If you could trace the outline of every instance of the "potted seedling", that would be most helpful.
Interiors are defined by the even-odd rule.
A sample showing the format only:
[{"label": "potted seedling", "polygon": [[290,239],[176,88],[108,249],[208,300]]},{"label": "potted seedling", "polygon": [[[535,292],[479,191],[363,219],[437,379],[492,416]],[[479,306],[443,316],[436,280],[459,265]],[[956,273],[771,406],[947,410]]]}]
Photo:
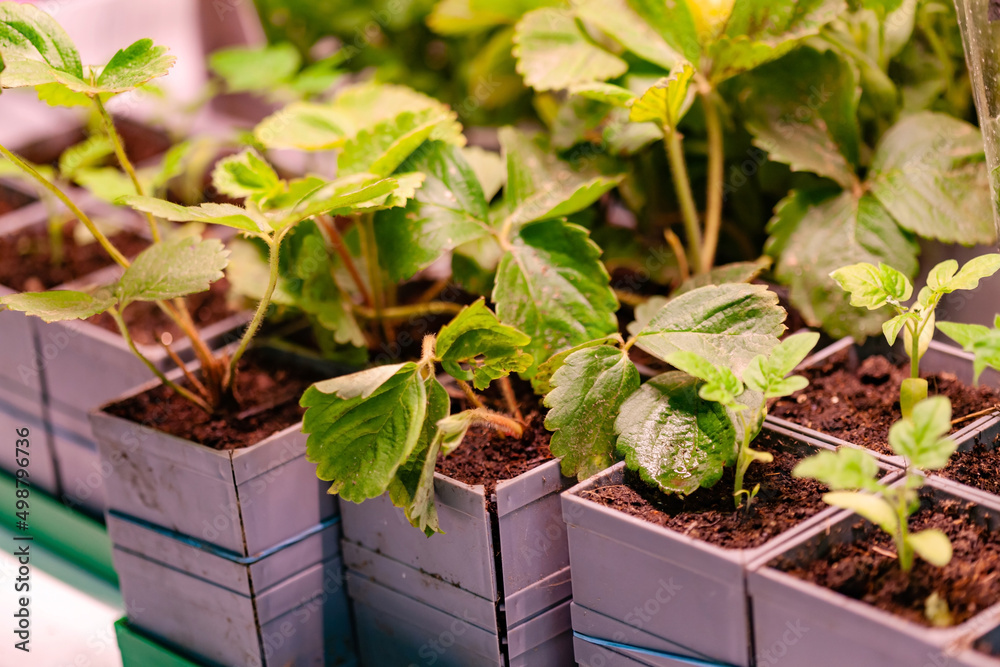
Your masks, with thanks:
[{"label": "potted seedling", "polygon": [[[914,404],[911,415],[894,424],[888,436],[892,450],[907,461],[905,476],[887,487],[875,483],[876,462],[868,452],[848,448],[822,453],[799,464],[795,475],[820,480],[832,490],[823,497],[831,505],[849,510],[831,519],[825,526],[798,536],[779,553],[760,558],[749,577],[758,660],[780,658],[811,665],[860,664],[908,665],[949,661],[957,641],[970,634],[978,635],[1000,617],[990,571],[998,571],[996,533],[1000,507],[995,500],[977,502],[932,477],[925,478],[918,470],[936,471],[946,466],[958,443],[946,436],[951,427],[951,408],[947,397],[935,396]],[[790,622],[803,630],[793,643],[780,638]],[[979,574],[969,587],[958,583],[973,566]],[[839,647],[834,657],[829,650],[834,643]]]},{"label": "potted seedling", "polygon": [[[989,386],[973,387],[973,360],[960,351],[933,341],[937,307],[944,296],[955,291],[976,289],[981,280],[994,274],[1000,266],[1000,255],[988,254],[972,260],[960,268],[956,261],[948,260],[937,265],[928,273],[927,284],[914,297],[912,284],[902,273],[887,265],[858,264],[838,269],[831,276],[851,297],[851,305],[881,313],[885,340],[891,346],[899,338],[909,362],[907,369],[901,368],[889,358],[871,354],[855,369],[850,366],[856,348],[851,340],[840,341],[809,362],[810,368],[804,370],[814,382],[810,389],[787,399],[779,399],[772,412],[792,428],[839,445],[850,443],[870,448],[885,456],[893,456],[886,446],[885,438],[898,403],[901,414],[908,414],[914,403],[927,396],[928,379],[921,376],[921,368],[933,370],[934,391],[948,396],[962,413],[956,416],[955,430],[967,429],[961,439],[982,428],[997,401],[997,391]],[[900,383],[900,392],[895,391],[895,382]]]}]

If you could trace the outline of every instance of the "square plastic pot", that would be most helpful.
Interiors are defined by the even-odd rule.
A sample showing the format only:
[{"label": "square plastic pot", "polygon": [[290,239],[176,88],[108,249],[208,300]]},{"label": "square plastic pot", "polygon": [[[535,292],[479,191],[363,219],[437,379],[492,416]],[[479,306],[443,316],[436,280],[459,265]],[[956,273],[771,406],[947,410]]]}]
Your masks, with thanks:
[{"label": "square plastic pot", "polygon": [[[620,463],[563,493],[563,516],[569,528],[569,544],[574,603],[651,635],[678,655],[744,667],[753,664],[750,645],[751,631],[746,591],[746,567],[757,558],[778,552],[784,544],[828,520],[836,511],[830,507],[757,548],[745,550],[724,549],[612,509],[584,498],[583,494],[595,488],[623,483],[624,463]],[[781,436],[784,448],[805,456],[834,447],[772,426],[764,426]]]},{"label": "square plastic pot", "polygon": [[[574,603],[570,606],[574,633],[574,649],[577,662],[580,667],[689,667],[700,664],[720,664],[695,661],[688,658],[673,658],[668,656],[676,653],[678,647],[660,638],[643,631],[638,627],[608,617]],[[641,651],[625,647],[645,647]]]},{"label": "square plastic pot", "polygon": [[[780,664],[837,667],[845,665],[878,665],[882,667],[913,667],[954,665],[958,646],[971,635],[982,634],[983,628],[1000,623],[1000,603],[992,606],[960,625],[948,628],[927,627],[903,619],[862,602],[799,579],[768,566],[776,557],[805,561],[821,557],[832,543],[852,541],[858,537],[857,526],[863,531],[874,529],[852,512],[839,511],[824,524],[786,541],[781,550],[760,557],[752,564],[748,577],[758,667]],[[937,500],[952,498],[976,502],[977,520],[996,530],[1000,528],[1000,502],[979,500],[943,486],[933,478],[927,482]]]},{"label": "square plastic pot", "polygon": [[[953,652],[957,654],[949,666],[960,667],[1000,667],[1000,645],[1000,623],[988,632],[979,635],[973,634],[969,636],[967,640],[956,646]],[[978,643],[985,644],[997,655],[992,655],[976,650],[973,646]]]},{"label": "square plastic pot", "polygon": [[[206,542],[245,556],[261,552],[337,515],[337,499],[326,493],[327,485],[316,478],[315,465],[305,460],[306,437],[301,431],[301,421],[249,447],[222,451],[176,437],[97,409],[91,413],[94,437],[97,442],[109,509]],[[266,348],[257,353],[276,356],[283,364],[318,367],[316,361]],[[122,400],[158,386],[158,380],[147,383],[122,396]],[[322,364],[322,372],[333,376],[343,371]],[[178,368],[167,376],[179,381],[183,372]]]},{"label": "square plastic pot", "polygon": [[339,553],[340,531],[335,519],[316,526],[273,549],[247,557],[114,513],[108,515],[109,533],[114,543],[113,556],[130,625],[206,664],[275,667],[291,665],[354,665],[353,636]]},{"label": "square plastic pot", "polygon": [[[920,364],[921,371],[925,373],[949,372],[965,384],[972,385],[974,376],[973,365],[973,355],[954,346],[932,341]],[[857,346],[852,338],[844,338],[803,361],[798,370],[819,366],[833,355],[856,346],[859,360],[875,354],[891,355],[895,354],[882,339],[871,340],[863,346]],[[1000,435],[1000,415],[996,413],[973,420],[953,435],[963,451],[974,446],[976,437],[983,433]],[[860,446],[824,432],[784,419],[768,416],[767,422],[813,439],[839,446],[861,447]],[[980,383],[1000,388],[1000,373],[988,368],[980,377]],[[905,463],[901,457],[868,450],[879,459],[897,468],[905,468]]]}]

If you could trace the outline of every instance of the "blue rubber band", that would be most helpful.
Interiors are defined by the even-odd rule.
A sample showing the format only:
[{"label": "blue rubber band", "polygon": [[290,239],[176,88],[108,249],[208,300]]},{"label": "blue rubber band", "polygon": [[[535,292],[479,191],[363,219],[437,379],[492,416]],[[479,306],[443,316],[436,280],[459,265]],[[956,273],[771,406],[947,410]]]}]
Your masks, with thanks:
[{"label": "blue rubber band", "polygon": [[115,510],[109,510],[109,515],[114,517],[211,554],[240,565],[251,565],[287,547],[300,542],[340,522],[340,516],[332,517],[255,555],[247,556],[160,526]]},{"label": "blue rubber band", "polygon": [[574,637],[598,646],[630,652],[648,656],[669,659],[685,664],[697,667],[733,667],[724,663],[702,660],[694,657],[649,649],[598,638],[574,631]]}]

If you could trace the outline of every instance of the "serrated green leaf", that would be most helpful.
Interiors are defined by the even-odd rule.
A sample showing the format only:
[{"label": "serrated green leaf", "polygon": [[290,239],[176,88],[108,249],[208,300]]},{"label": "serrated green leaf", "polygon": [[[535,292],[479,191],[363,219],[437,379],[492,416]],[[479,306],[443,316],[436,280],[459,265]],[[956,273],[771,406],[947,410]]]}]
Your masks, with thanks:
[{"label": "serrated green leaf", "polygon": [[419,440],[427,412],[427,390],[416,363],[408,363],[378,367],[314,384],[303,395],[301,403],[306,409],[302,429],[307,435],[307,460],[317,464],[317,474],[320,479],[332,482],[329,491],[350,502],[358,502],[381,495],[388,489],[398,469],[411,455]]},{"label": "serrated green leaf", "polygon": [[590,81],[603,81],[617,77],[627,72],[628,66],[625,61],[594,43],[582,29],[571,10],[544,8],[527,13],[519,22],[515,32],[513,53],[517,61],[517,71],[524,79],[526,84],[539,91],[552,90],[564,90],[575,84]]},{"label": "serrated green leaf", "polygon": [[947,322],[938,322],[936,325],[938,330],[945,334],[966,351],[972,352],[974,347],[975,343],[991,334],[991,330],[984,325]]},{"label": "serrated green leaf", "polygon": [[820,336],[815,332],[801,332],[787,337],[773,349],[768,359],[768,366],[772,374],[776,377],[783,377],[789,374],[805,359],[818,343]]},{"label": "serrated green leaf", "polygon": [[883,498],[869,494],[847,491],[837,491],[824,494],[823,499],[826,503],[839,508],[850,510],[877,525],[890,534],[895,534],[898,527],[898,521],[895,511]]},{"label": "serrated green leaf", "polygon": [[767,226],[771,236],[766,246],[767,254],[776,257],[775,275],[779,282],[790,287],[790,300],[812,326],[821,324],[828,333],[836,337],[851,335],[862,337],[881,332],[881,325],[889,316],[880,312],[869,313],[849,305],[848,296],[829,275],[841,267],[860,262],[883,263],[894,267],[911,280],[918,268],[915,243],[899,229],[886,210],[869,194],[857,199],[849,191],[833,196],[821,191],[794,191],[776,207],[776,215]]},{"label": "serrated green leaf", "polygon": [[358,210],[375,209],[400,204],[389,200],[398,192],[403,192],[403,197],[411,196],[414,188],[424,179],[422,174],[402,174],[389,178],[382,178],[369,174],[358,174],[338,179],[315,191],[308,197],[297,204],[280,223],[272,223],[273,227],[280,228],[292,222],[328,213],[347,214]]},{"label": "serrated green leaf", "polygon": [[871,191],[901,226],[923,237],[964,244],[991,244],[996,242],[996,232],[992,220],[991,198],[981,133],[972,125],[946,114],[926,112],[907,116],[884,134],[873,156],[868,179]]},{"label": "serrated green leaf", "polygon": [[949,458],[957,447],[957,442],[945,436],[951,431],[951,404],[947,397],[935,396],[918,402],[913,408],[912,416],[896,422],[889,430],[889,443],[894,453],[907,459],[910,465],[923,470],[936,470],[946,467]]},{"label": "serrated green leaf", "polygon": [[687,0],[678,0],[669,5],[662,0],[627,0],[629,6],[651,27],[656,31],[673,50],[682,55],[691,63],[699,63],[703,54],[695,19]]},{"label": "serrated green leaf", "polygon": [[122,309],[133,301],[153,301],[166,300],[208,290],[212,283],[222,278],[228,260],[229,252],[218,239],[181,238],[174,240],[166,240],[152,245],[140,253],[125,271],[117,285],[116,291]]},{"label": "serrated green leaf", "polygon": [[447,392],[435,378],[431,377],[425,381],[427,405],[424,421],[417,443],[408,460],[399,467],[388,488],[393,504],[404,509],[407,518],[413,526],[423,531],[428,537],[437,532],[441,532],[434,500],[434,473],[442,442],[439,432],[438,423],[450,415],[450,399]]},{"label": "serrated green leaf", "polygon": [[0,83],[5,88],[29,86],[54,82],[52,71],[62,72],[77,78],[84,76],[80,57],[70,38],[59,24],[46,12],[29,4],[5,2],[0,5],[0,50],[3,54],[4,67]]},{"label": "serrated green leaf", "polygon": [[65,84],[53,82],[34,86],[39,100],[53,107],[89,107],[93,105],[93,101],[88,95],[70,90]]},{"label": "serrated green leaf", "polygon": [[537,395],[546,395],[552,391],[551,379],[554,374],[565,362],[568,357],[578,351],[604,345],[621,344],[620,335],[616,334],[588,341],[559,352],[553,355],[547,360],[539,365],[536,373],[531,379],[532,388]]},{"label": "serrated green leaf", "polygon": [[600,345],[581,349],[569,355],[551,377],[551,390],[544,399],[544,405],[550,409],[545,420],[545,428],[553,432],[550,448],[554,456],[561,457],[561,468],[564,475],[584,479],[612,465],[615,460],[616,434],[614,428],[615,421],[625,400],[639,389],[640,381],[639,373],[624,351],[615,347]]},{"label": "serrated green leaf", "polygon": [[65,150],[60,157],[58,169],[60,174],[63,178],[72,179],[79,169],[97,166],[104,160],[112,155],[114,150],[109,138],[102,134],[96,134],[83,141]]},{"label": "serrated green leaf", "polygon": [[735,432],[726,410],[719,404],[703,400],[698,394],[699,382],[682,372],[671,372],[657,376],[643,385],[625,401],[615,424],[618,452],[624,456],[629,469],[638,471],[642,479],[666,492],[687,495],[702,487],[711,487],[721,478],[724,467],[734,464],[736,455]]},{"label": "serrated green leaf", "polygon": [[917,555],[934,566],[943,567],[950,563],[953,553],[952,545],[947,535],[939,529],[927,529],[922,531],[910,533],[907,538],[907,542]]},{"label": "serrated green leaf", "polygon": [[86,88],[75,88],[69,83],[69,88],[90,94],[105,93],[119,93],[133,90],[152,80],[166,75],[176,60],[173,56],[166,55],[168,48],[154,45],[151,39],[142,39],[117,52],[103,69],[94,86]]},{"label": "serrated green leaf", "polygon": [[568,89],[571,94],[615,106],[628,107],[636,100],[636,96],[629,89],[603,82],[587,82],[574,85]]},{"label": "serrated green leaf", "polygon": [[505,162],[499,153],[476,146],[465,146],[460,149],[465,161],[475,174],[479,181],[482,191],[487,202],[491,201],[500,190],[506,182],[507,174]]},{"label": "serrated green leaf", "polygon": [[381,176],[389,176],[428,139],[435,133],[456,123],[457,115],[444,109],[430,108],[414,112],[403,112],[393,118],[376,125],[371,129],[363,129],[345,143],[338,159],[338,175],[345,176],[360,173],[370,173]]},{"label": "serrated green leaf", "polygon": [[488,205],[477,177],[462,155],[461,148],[435,141],[429,142],[400,166],[400,170],[424,173],[427,177],[422,186],[404,208],[395,208],[378,214],[375,223],[375,232],[381,263],[394,281],[407,279],[431,264],[444,254],[463,244],[482,238],[491,232]]},{"label": "serrated green leaf", "polygon": [[862,262],[840,268],[831,273],[831,277],[850,295],[850,302],[852,306],[876,310],[891,302],[901,303],[907,301],[912,294],[913,286],[904,274],[887,265],[880,263],[878,267],[866,262]]},{"label": "serrated green leaf", "polygon": [[[116,167],[81,167],[76,170],[73,177],[73,181],[99,199],[113,203],[125,197],[134,196],[136,191],[135,186],[130,177]],[[138,175],[142,184],[144,175],[141,170]]]},{"label": "serrated green leaf", "polygon": [[32,316],[38,317],[49,323],[59,321],[78,319],[84,319],[103,312],[115,305],[116,300],[110,290],[102,290],[92,294],[78,291],[66,290],[53,290],[45,292],[26,292],[0,297],[0,306]]},{"label": "serrated green leaf", "polygon": [[658,125],[674,131],[693,102],[694,92],[690,84],[695,71],[690,64],[684,63],[675,68],[667,77],[662,78],[635,100],[630,109],[629,120],[633,122],[654,122]]},{"label": "serrated green leaf", "polygon": [[671,300],[667,297],[657,295],[653,295],[647,300],[634,308],[634,321],[627,325],[627,331],[630,335],[635,336],[639,334],[665,305]]},{"label": "serrated green leaf", "polygon": [[224,158],[216,164],[212,174],[212,184],[217,191],[227,196],[238,199],[253,198],[256,202],[275,193],[282,185],[282,181],[271,165],[254,149],[247,149],[239,153]]},{"label": "serrated green leaf", "polygon": [[703,399],[717,402],[732,408],[736,399],[744,390],[742,382],[727,368],[714,365],[703,357],[695,353],[685,350],[679,350],[668,355],[665,360],[674,367],[706,383],[699,390],[699,394]]},{"label": "serrated green leaf", "polygon": [[511,249],[501,260],[492,297],[500,320],[528,334],[532,340],[526,351],[532,355],[535,364],[523,374],[530,379],[540,364],[559,351],[617,331],[616,313],[618,304],[610,285],[610,277],[600,260],[600,249],[590,240],[586,229],[560,220],[548,220],[525,225],[513,240]]},{"label": "serrated green leaf", "polygon": [[908,321],[913,321],[919,317],[916,313],[908,312],[896,316],[885,322],[882,326],[883,333],[889,345],[894,345],[899,332],[905,327]]},{"label": "serrated green leaf", "polygon": [[302,63],[298,49],[289,43],[283,42],[261,47],[237,47],[215,51],[209,56],[208,63],[211,70],[225,81],[227,91],[232,92],[263,91],[268,92],[282,84],[289,82],[298,71]]},{"label": "serrated green leaf", "polygon": [[676,351],[685,350],[698,354],[716,366],[725,366],[740,375],[756,354],[768,354],[778,342],[778,337],[784,330],[785,311],[778,306],[777,296],[762,285],[727,284],[699,288],[675,298],[659,311],[638,335],[636,345],[641,349],[663,360]]},{"label": "serrated green leaf", "polygon": [[[532,357],[523,351],[531,342],[530,337],[515,328],[502,324],[486,305],[483,297],[466,307],[448,324],[441,328],[436,341],[436,357],[444,369],[455,378],[473,382],[476,389],[485,390],[492,381],[506,376],[513,372],[525,372],[532,364]],[[469,366],[468,370],[463,368],[463,364]]]},{"label": "serrated green leaf", "polygon": [[671,294],[672,298],[706,285],[719,285],[729,283],[750,283],[772,265],[773,261],[770,257],[764,256],[753,262],[738,262],[715,267],[707,272],[690,277],[679,285]]},{"label": "serrated green leaf", "polygon": [[879,465],[872,453],[862,449],[844,446],[834,451],[822,450],[798,463],[792,471],[793,477],[817,480],[835,491],[848,491],[871,490],[878,488]]},{"label": "serrated green leaf", "polygon": [[971,260],[959,270],[956,260],[947,260],[934,267],[928,275],[927,285],[933,292],[948,293],[958,290],[972,290],[977,288],[981,280],[993,276],[1000,268],[1000,254],[993,253],[982,255]]},{"label": "serrated green leaf", "polygon": [[625,0],[576,0],[572,5],[577,16],[609,36],[623,48],[646,60],[668,71],[684,58],[666,43],[661,36],[632,9]]},{"label": "serrated green leaf", "polygon": [[795,171],[811,172],[832,179],[845,188],[851,188],[857,181],[855,166],[860,158],[860,131],[857,119],[860,90],[852,67],[833,51],[818,51],[812,48],[802,48],[793,55],[760,68],[741,80],[746,82],[741,97],[745,102],[746,126],[753,136],[755,145],[768,152],[770,159],[787,164]]},{"label": "serrated green leaf", "polygon": [[263,146],[269,148],[290,148],[309,151],[327,150],[339,146],[345,138],[355,131],[350,117],[342,111],[325,104],[306,102],[295,102],[267,117],[254,130],[254,137]]},{"label": "serrated green leaf", "polygon": [[188,207],[152,197],[130,195],[118,198],[117,203],[129,206],[136,210],[152,214],[156,217],[175,222],[196,222],[221,225],[259,234],[269,233],[270,229],[266,219],[254,211],[229,204],[208,203],[193,207]]}]

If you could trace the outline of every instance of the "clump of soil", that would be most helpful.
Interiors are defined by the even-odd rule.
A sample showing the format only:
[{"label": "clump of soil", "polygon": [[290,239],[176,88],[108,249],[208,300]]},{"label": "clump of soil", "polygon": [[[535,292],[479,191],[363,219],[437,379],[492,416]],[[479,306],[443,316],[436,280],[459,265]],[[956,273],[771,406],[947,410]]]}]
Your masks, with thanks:
[{"label": "clump of soil", "polygon": [[504,434],[497,429],[482,425],[473,425],[468,431],[458,450],[449,456],[439,459],[436,466],[438,472],[470,485],[485,485],[487,498],[495,492],[497,482],[514,478],[554,458],[549,448],[551,434],[543,428],[544,414],[537,409],[525,415],[526,424],[522,438],[518,439]]},{"label": "clump of soil", "polygon": [[758,483],[762,486],[748,513],[744,507],[736,511],[732,494],[735,472],[730,466],[716,485],[709,489],[701,488],[686,498],[665,494],[643,482],[637,473],[626,471],[625,484],[600,487],[585,493],[583,497],[630,515],[727,549],[748,549],[757,547],[827,508],[821,497],[826,488],[817,481],[793,478],[790,473],[802,456],[785,450],[780,436],[765,431],[754,441],[754,448],[774,454],[773,463],[751,465],[745,477],[745,488],[751,489]]},{"label": "clump of soil", "polygon": [[[135,302],[127,307],[124,312],[124,317],[130,333],[135,342],[142,345],[157,345],[160,338],[164,333],[169,333],[175,341],[185,337],[181,329],[154,302]],[[212,284],[208,291],[190,295],[185,300],[194,323],[199,330],[216,323],[233,314],[227,296],[229,289],[229,284],[225,278]],[[119,333],[117,325],[109,314],[103,313],[89,319],[90,322],[115,333]]]},{"label": "clump of soil", "polygon": [[[62,226],[63,260],[57,264],[53,263],[48,229],[46,225],[35,226],[14,234],[0,237],[0,284],[17,291],[42,291],[80,278],[110,265],[114,262],[97,242],[81,245],[76,243],[73,231],[78,222],[72,221]],[[121,231],[110,237],[111,242],[128,257],[134,256],[149,244],[148,240],[131,231]]]},{"label": "clump of soil", "polygon": [[[892,454],[887,441],[889,428],[900,419],[899,391],[902,380],[909,377],[909,361],[896,365],[883,356],[870,356],[855,367],[851,363],[851,350],[842,350],[816,367],[800,372],[811,382],[808,387],[788,397],[776,399],[770,407],[770,414],[885,454]],[[952,401],[953,416],[957,418],[986,409],[1000,402],[1000,391],[987,386],[973,387],[965,384],[950,372],[927,375],[930,395],[945,395]],[[970,422],[956,424],[955,430],[965,428]]]},{"label": "clump of soil", "polygon": [[[237,407],[210,415],[163,385],[109,406],[106,412],[218,450],[230,450],[248,447],[300,421],[305,410],[299,406],[299,399],[309,385],[324,378],[317,370],[293,366],[276,359],[251,351],[240,361],[236,387]],[[181,385],[191,388],[186,379]]]},{"label": "clump of soil", "polygon": [[936,472],[941,476],[1000,496],[1000,448],[1000,436],[991,443],[977,442],[971,450],[954,453],[949,461],[949,465],[943,470]]},{"label": "clump of soil", "polygon": [[799,564],[780,559],[773,564],[785,572],[922,625],[931,625],[925,617],[925,600],[935,592],[947,602],[954,624],[962,623],[1000,600],[1000,534],[976,522],[973,517],[973,504],[955,499],[933,501],[927,489],[922,492],[922,507],[909,522],[914,531],[935,528],[944,531],[951,540],[954,552],[951,562],[946,567],[937,567],[917,558],[909,575],[902,572],[896,559],[884,553],[895,554],[894,541],[884,531],[872,530],[869,535],[848,544],[837,544],[811,562]]},{"label": "clump of soil", "polygon": [[29,195],[7,187],[0,186],[0,216],[32,203],[35,199]]}]

